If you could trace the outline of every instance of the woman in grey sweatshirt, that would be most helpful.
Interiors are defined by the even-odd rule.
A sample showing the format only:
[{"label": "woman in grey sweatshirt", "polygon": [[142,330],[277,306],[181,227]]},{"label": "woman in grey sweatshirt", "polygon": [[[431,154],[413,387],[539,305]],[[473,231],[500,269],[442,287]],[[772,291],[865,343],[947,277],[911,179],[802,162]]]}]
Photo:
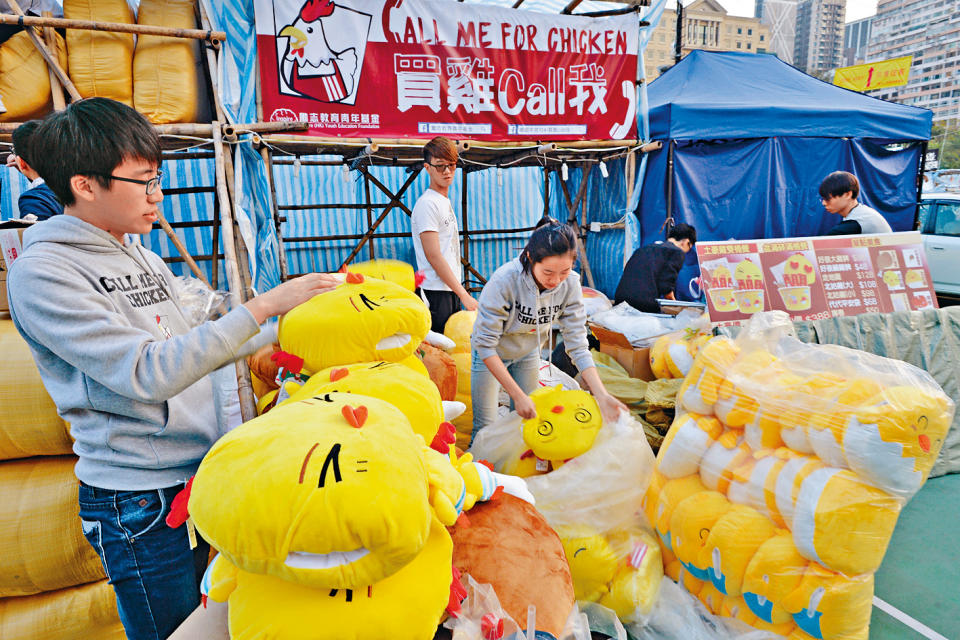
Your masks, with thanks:
[{"label": "woman in grey sweatshirt", "polygon": [[580,372],[582,379],[596,398],[606,420],[613,420],[625,406],[607,392],[597,372],[588,348],[586,322],[579,275],[572,271],[576,258],[576,239],[572,229],[549,218],[549,223],[535,230],[520,256],[497,269],[481,292],[477,316],[472,335],[471,393],[474,422],[473,435],[496,419],[500,385],[512,399],[513,407],[523,419],[536,417],[536,410],[528,394],[538,387],[541,348],[550,337],[554,321],[558,321],[567,353]]}]

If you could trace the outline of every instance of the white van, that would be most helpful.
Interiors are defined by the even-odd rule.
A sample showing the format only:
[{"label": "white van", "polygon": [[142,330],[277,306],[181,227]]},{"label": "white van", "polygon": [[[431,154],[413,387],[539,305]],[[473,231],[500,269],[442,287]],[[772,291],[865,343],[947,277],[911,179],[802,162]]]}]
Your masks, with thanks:
[{"label": "white van", "polygon": [[919,213],[919,228],[922,234],[925,251],[935,290],[938,294],[945,294],[951,297],[960,297],[960,193],[933,192],[922,194]]}]

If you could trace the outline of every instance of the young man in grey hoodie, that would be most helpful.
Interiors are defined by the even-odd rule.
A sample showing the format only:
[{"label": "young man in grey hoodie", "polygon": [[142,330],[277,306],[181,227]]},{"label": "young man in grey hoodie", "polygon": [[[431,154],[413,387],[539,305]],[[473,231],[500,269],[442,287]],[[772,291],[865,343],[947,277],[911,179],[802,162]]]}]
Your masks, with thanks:
[{"label": "young man in grey hoodie", "polygon": [[214,405],[215,385],[209,374],[273,340],[276,330],[261,330],[261,323],[336,285],[331,275],[313,274],[287,282],[216,319],[192,328],[180,308],[172,274],[159,256],[131,242],[127,234],[150,233],[164,195],[159,187],[161,148],[155,129],[135,110],[111,99],[93,98],[77,102],[46,119],[33,135],[36,169],[65,206],[65,212],[24,232],[24,252],[12,263],[8,279],[10,311],[16,327],[30,347],[45,385],[75,439],[81,525],[87,539],[100,556],[116,594],[119,614],[129,639],[166,639],[200,602],[198,586],[210,548],[203,541],[193,546],[186,527],[170,528],[164,523],[172,500],[196,470],[202,457],[225,429]]}]

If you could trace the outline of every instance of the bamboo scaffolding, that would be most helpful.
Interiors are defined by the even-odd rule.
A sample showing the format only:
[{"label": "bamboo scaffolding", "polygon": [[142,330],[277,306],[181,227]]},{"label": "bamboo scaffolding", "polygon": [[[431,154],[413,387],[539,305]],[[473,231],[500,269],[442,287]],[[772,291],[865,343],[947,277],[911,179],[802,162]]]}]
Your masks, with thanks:
[{"label": "bamboo scaffolding", "polygon": [[[134,24],[87,21],[48,17],[40,17],[21,15],[15,15],[0,13],[0,24],[16,25],[31,27],[50,27],[56,29],[75,29],[139,34],[144,35],[166,36],[211,41],[215,46],[226,39],[226,33],[222,31],[217,31],[197,29],[186,29]],[[14,8],[13,1],[10,7]]]},{"label": "bamboo scaffolding", "polygon": [[[55,111],[62,111],[66,105],[62,86],[54,70],[48,66],[48,74],[51,90],[52,101]],[[57,60],[61,65],[63,61],[59,59],[59,54],[56,42],[56,35],[54,30],[49,27],[43,28],[44,42]],[[43,11],[43,17],[52,17],[52,14],[48,11]]]},{"label": "bamboo scaffolding", "polygon": [[205,275],[200,269],[198,265],[161,212],[157,211],[158,222],[165,233],[174,245],[181,257],[188,266],[193,274],[205,284],[210,289],[210,284]]},{"label": "bamboo scaffolding", "polygon": [[[409,147],[418,153],[430,139],[424,138],[351,138],[287,135],[270,135],[263,137],[265,141],[273,144],[296,143],[321,147],[330,146],[347,147],[364,146],[375,143],[381,147]],[[555,144],[558,150],[569,149],[605,149],[640,146],[644,144],[638,138],[628,140],[542,141],[507,142],[491,141],[460,140],[454,141],[461,144],[470,143],[465,150],[472,151],[510,149],[535,149],[545,145]]]},{"label": "bamboo scaffolding", "polygon": [[588,182],[588,170],[582,166],[581,169],[581,180],[576,198],[575,200],[571,200],[570,194],[565,180],[560,180],[561,190],[565,198],[569,213],[568,224],[573,226],[576,238],[578,254],[582,263],[588,284],[591,288],[595,288],[595,284],[592,272],[581,235],[581,228],[577,220],[576,213],[584,198]]},{"label": "bamboo scaffolding", "polygon": [[[25,30],[33,43],[47,63],[49,68],[55,75],[74,101],[80,100],[81,96],[59,63],[55,54],[50,51],[32,27]],[[27,18],[15,0],[8,0],[8,5],[18,15],[0,14],[1,18],[10,18],[13,24],[25,24]],[[41,24],[37,26],[54,26]],[[36,18],[42,21],[47,19],[41,18]]]}]

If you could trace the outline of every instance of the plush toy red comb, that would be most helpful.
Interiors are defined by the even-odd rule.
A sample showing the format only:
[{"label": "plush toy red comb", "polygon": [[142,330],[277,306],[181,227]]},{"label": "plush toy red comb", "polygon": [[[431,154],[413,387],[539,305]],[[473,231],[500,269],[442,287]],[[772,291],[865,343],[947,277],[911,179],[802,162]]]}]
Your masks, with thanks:
[{"label": "plush toy red comb", "polygon": [[336,368],[330,371],[330,381],[333,382],[337,381],[349,375],[348,369],[344,368]]},{"label": "plush toy red comb", "polygon": [[430,447],[440,453],[445,455],[449,453],[450,449],[450,445],[455,444],[456,440],[456,430],[453,424],[449,422],[442,422],[439,426],[436,434],[431,442]]},{"label": "plush toy red comb", "polygon": [[481,632],[484,640],[499,640],[503,637],[504,629],[504,623],[503,619],[498,617],[492,613],[488,613],[481,618]]},{"label": "plush toy red comb", "polygon": [[452,579],[450,587],[450,594],[446,610],[448,614],[454,617],[459,617],[461,610],[461,602],[467,597],[467,592],[461,583],[459,570],[454,565],[452,568]]},{"label": "plush toy red comb", "polygon": [[355,428],[360,428],[363,426],[368,415],[368,408],[362,405],[355,408],[355,409],[349,405],[344,405],[341,411],[344,417],[351,426]]},{"label": "plush toy red comb", "polygon": [[172,528],[176,528],[184,524],[189,517],[188,503],[194,477],[191,477],[187,483],[184,489],[178,492],[171,503],[170,511],[165,520],[166,524]]},{"label": "plush toy red comb", "polygon": [[352,284],[362,284],[365,280],[363,274],[356,273],[352,272],[348,272],[346,276],[346,282]]},{"label": "plush toy red comb", "polygon": [[304,363],[304,359],[284,351],[277,351],[271,355],[270,359],[279,366],[295,374],[301,372]]}]

